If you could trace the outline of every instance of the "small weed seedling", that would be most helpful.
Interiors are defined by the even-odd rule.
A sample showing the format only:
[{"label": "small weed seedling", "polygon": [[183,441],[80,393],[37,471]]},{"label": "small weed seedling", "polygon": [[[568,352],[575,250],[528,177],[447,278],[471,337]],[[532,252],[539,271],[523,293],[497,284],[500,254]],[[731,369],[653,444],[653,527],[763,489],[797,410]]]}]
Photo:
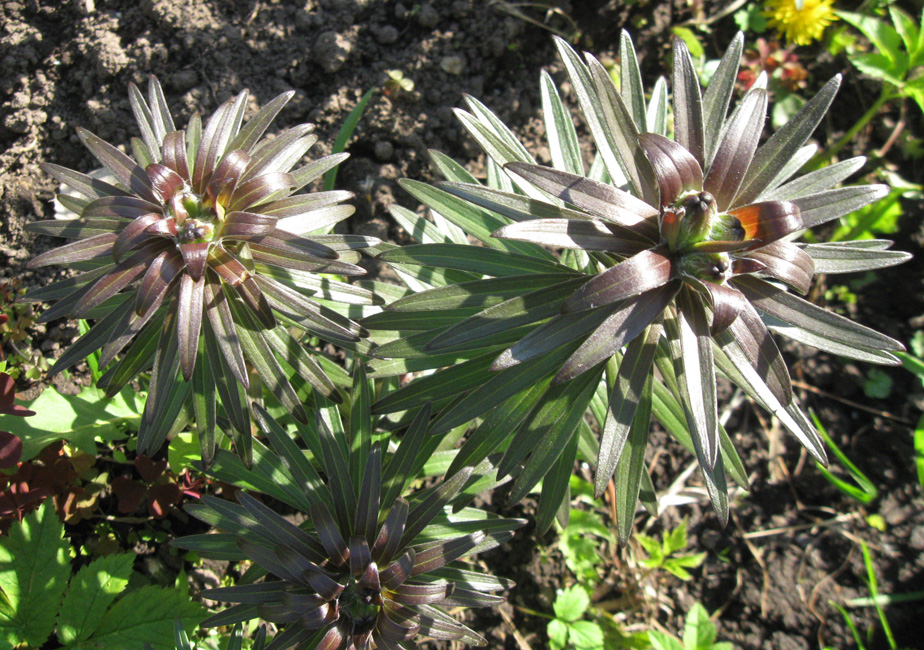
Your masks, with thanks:
[{"label": "small weed seedling", "polygon": [[637,536],[639,543],[649,557],[639,561],[642,566],[653,571],[662,569],[685,581],[693,579],[687,569],[699,567],[705,559],[707,553],[685,554],[677,553],[687,546],[687,520],[685,519],[672,531],[664,531],[661,543],[651,537],[641,534]]}]

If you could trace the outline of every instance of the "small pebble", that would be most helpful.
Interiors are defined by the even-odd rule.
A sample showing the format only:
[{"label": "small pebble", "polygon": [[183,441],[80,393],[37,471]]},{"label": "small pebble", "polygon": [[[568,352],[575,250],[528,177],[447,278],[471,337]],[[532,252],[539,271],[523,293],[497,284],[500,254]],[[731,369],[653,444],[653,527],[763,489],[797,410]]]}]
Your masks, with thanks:
[{"label": "small pebble", "polygon": [[443,71],[449,74],[455,75],[459,75],[464,71],[466,63],[464,57],[457,55],[451,55],[443,58],[440,62],[440,66]]},{"label": "small pebble", "polygon": [[385,162],[391,159],[394,152],[394,147],[388,140],[381,140],[375,143],[374,152],[377,159],[383,162]]}]

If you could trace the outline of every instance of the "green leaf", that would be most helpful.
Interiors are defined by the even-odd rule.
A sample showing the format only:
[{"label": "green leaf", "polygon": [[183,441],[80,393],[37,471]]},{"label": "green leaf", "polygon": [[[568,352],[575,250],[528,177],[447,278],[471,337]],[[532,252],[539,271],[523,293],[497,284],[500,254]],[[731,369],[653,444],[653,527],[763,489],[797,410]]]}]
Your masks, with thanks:
[{"label": "green leaf", "polygon": [[590,621],[578,621],[569,626],[569,635],[572,643],[577,650],[602,650],[604,641],[604,637],[603,632],[598,623]]},{"label": "green leaf", "polygon": [[924,488],[924,416],[922,416],[918,422],[913,433],[914,443],[914,458],[919,484]]},{"label": "green leaf", "polygon": [[174,650],[174,621],[179,618],[187,628],[197,624],[204,619],[205,610],[199,604],[191,600],[185,592],[175,588],[164,589],[156,586],[146,586],[130,593],[115,603],[103,617],[94,634],[87,640],[74,646],[74,650],[141,650],[148,644],[158,650]]},{"label": "green leaf", "polygon": [[96,438],[108,441],[126,438],[126,427],[136,429],[141,418],[140,414],[144,403],[144,393],[140,394],[129,387],[112,399],[106,399],[102,391],[90,386],[77,395],[63,395],[50,386],[36,399],[23,405],[37,413],[34,417],[9,419],[4,424],[4,428],[21,438],[23,442],[22,461],[30,460],[48,445],[59,440],[66,440],[82,451],[96,456]]},{"label": "green leaf", "polygon": [[564,650],[568,639],[568,625],[560,620],[556,619],[549,622],[547,628],[547,632],[549,637],[550,647],[553,650]]},{"label": "green leaf", "polygon": [[656,630],[650,630],[648,633],[650,643],[655,650],[687,650],[679,640],[667,633]]},{"label": "green leaf", "polygon": [[63,535],[63,525],[58,521],[52,501],[49,499],[36,511],[26,516],[21,523],[14,524],[6,535],[0,538],[0,647],[17,647],[24,641],[35,648],[41,647],[53,630],[54,620],[70,574],[70,566],[67,555],[68,544]]},{"label": "green leaf", "polygon": [[696,602],[688,612],[683,633],[683,645],[689,650],[705,650],[712,647],[716,636],[716,629],[707,611],[699,602]]},{"label": "green leaf", "polygon": [[377,258],[389,263],[432,266],[478,273],[488,276],[500,277],[536,273],[564,273],[568,269],[555,261],[469,245],[449,244],[430,244],[428,245],[412,245],[388,250],[380,254]]},{"label": "green leaf", "polygon": [[901,50],[901,38],[896,30],[883,20],[874,17],[846,11],[835,11],[840,18],[852,25],[860,31],[872,42],[876,49],[886,55],[891,61],[900,63],[904,58],[904,65],[907,66],[907,58]]},{"label": "green leaf", "polygon": [[581,618],[581,617],[590,605],[590,599],[586,591],[581,585],[576,584],[569,588],[559,590],[553,606],[554,611],[557,618],[567,622],[574,622]]},{"label": "green leaf", "polygon": [[[348,115],[341,128],[333,144],[332,153],[336,154],[344,151],[348,142],[372,97],[379,87],[373,87],[368,90]],[[336,184],[337,166],[325,173],[324,182],[324,190],[329,191],[333,190]]]},{"label": "green leaf", "polygon": [[127,585],[131,574],[134,558],[133,554],[126,553],[100,557],[79,570],[70,583],[60,608],[57,621],[57,635],[60,642],[65,645],[71,645],[78,641],[83,641],[90,637],[96,629],[107,609]]}]

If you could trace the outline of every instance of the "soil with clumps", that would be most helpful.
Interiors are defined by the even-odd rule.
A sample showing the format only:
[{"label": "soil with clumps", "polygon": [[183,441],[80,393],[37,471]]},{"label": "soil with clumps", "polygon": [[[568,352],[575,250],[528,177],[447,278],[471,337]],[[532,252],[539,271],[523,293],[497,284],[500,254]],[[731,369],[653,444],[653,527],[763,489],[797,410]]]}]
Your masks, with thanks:
[{"label": "soil with clumps", "polygon": [[[114,143],[126,145],[137,135],[126,87],[157,74],[179,124],[197,111],[204,115],[246,87],[252,92],[250,112],[284,90],[296,95],[275,122],[280,129],[305,121],[317,124],[317,154],[327,154],[345,118],[368,88],[379,88],[348,147],[351,157],[341,168],[337,184],[356,193],[357,212],[347,226],[354,232],[407,242],[387,214],[392,203],[416,207],[396,182],[403,177],[432,181],[427,151],[437,148],[483,176],[485,161],[452,112],[470,95],[482,101],[518,133],[542,163],[549,160],[540,114],[539,71],[548,69],[573,103],[549,31],[499,10],[506,3],[471,0],[139,0],[0,0],[0,282],[18,276],[29,286],[46,284],[60,269],[25,270],[26,260],[56,243],[24,232],[28,220],[52,218],[55,184],[39,167],[50,162],[86,172],[98,166],[74,133],[79,125]],[[742,648],[806,649],[854,646],[849,631],[831,603],[868,595],[858,541],[867,541],[875,556],[881,594],[924,591],[924,512],[913,464],[912,431],[924,400],[924,389],[912,374],[889,370],[894,384],[887,399],[866,399],[861,388],[869,369],[797,346],[786,347],[802,402],[817,413],[836,442],[873,482],[880,496],[865,506],[850,500],[825,481],[794,440],[773,430],[764,414],[747,405],[734,409],[728,427],[752,476],[752,490],[735,501],[732,522],[723,530],[706,504],[669,509],[649,530],[655,534],[689,516],[691,549],[708,551],[707,560],[691,582],[664,581],[664,594],[675,606],[658,619],[665,628],[680,633],[684,613],[696,600],[719,612],[719,638]],[[668,73],[671,27],[716,14],[720,3],[619,3],[602,0],[561,1],[549,12],[528,15],[559,30],[575,30],[578,47],[615,60],[620,28],[632,31],[646,81]],[[550,612],[555,590],[569,581],[558,550],[541,556],[529,527],[512,541],[484,558],[490,568],[520,583],[502,612],[470,613],[470,620],[495,648],[547,648],[546,620],[525,610]],[[919,254],[912,263],[881,272],[856,290],[857,305],[834,305],[862,322],[906,342],[923,323],[921,234],[911,216],[921,214],[921,205],[908,202],[895,247]],[[814,89],[836,72],[845,72],[846,82],[822,130],[836,137],[879,91],[822,50],[802,56]],[[887,613],[900,645],[919,647],[920,603],[889,606]],[[691,459],[664,436],[653,477],[658,488],[665,489]],[[51,355],[77,333],[70,324],[53,323],[33,332],[38,346]],[[898,116],[894,110],[865,131],[855,153],[871,152],[886,142]],[[735,31],[733,20],[726,16],[703,39],[710,58],[720,53]],[[909,179],[921,178],[920,164],[900,158],[894,148],[885,163]],[[876,625],[871,607],[849,610],[861,631]],[[384,83],[393,70],[413,81],[413,91]],[[907,126],[921,136],[920,117],[915,111]],[[614,600],[621,594],[601,588],[598,600]],[[881,516],[883,532],[869,525],[868,515]],[[887,647],[880,629],[871,647]],[[824,283],[813,297],[824,302]],[[541,540],[554,548],[554,532]]]}]

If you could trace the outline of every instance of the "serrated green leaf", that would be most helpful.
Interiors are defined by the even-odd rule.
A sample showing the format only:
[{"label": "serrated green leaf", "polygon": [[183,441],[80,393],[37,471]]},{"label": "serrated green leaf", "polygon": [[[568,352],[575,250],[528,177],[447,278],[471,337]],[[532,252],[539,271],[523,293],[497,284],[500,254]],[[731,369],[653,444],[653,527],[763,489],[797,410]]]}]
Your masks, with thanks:
[{"label": "serrated green leaf", "polygon": [[23,441],[22,461],[30,460],[48,445],[59,440],[66,440],[82,451],[96,455],[96,437],[108,441],[121,439],[126,436],[126,427],[136,429],[141,418],[141,413],[144,403],[144,395],[128,387],[112,399],[106,399],[102,391],[90,386],[77,395],[64,395],[52,388],[47,388],[36,400],[22,404],[37,413],[34,417],[9,419],[4,424],[4,429],[12,432]]},{"label": "serrated green leaf", "polygon": [[135,555],[126,553],[98,558],[80,570],[71,580],[58,614],[57,625],[58,640],[65,645],[71,645],[78,641],[83,641],[90,637],[96,629],[107,609],[127,585],[132,569]]},{"label": "serrated green leaf", "polygon": [[562,621],[556,619],[549,622],[547,629],[551,650],[563,650],[567,644],[568,636],[568,625]]},{"label": "serrated green leaf", "polygon": [[0,643],[14,648],[24,642],[35,648],[41,647],[52,632],[55,617],[70,574],[70,567],[67,554],[68,544],[63,535],[63,526],[58,520],[50,498],[36,511],[26,516],[21,523],[14,524],[0,540]]},{"label": "serrated green leaf", "polygon": [[164,589],[156,586],[146,586],[130,593],[115,603],[104,616],[95,632],[89,639],[74,646],[74,650],[142,650],[147,643],[156,650],[174,650],[174,620],[179,619],[188,627],[198,624],[205,616],[205,610],[181,590],[173,588]]},{"label": "serrated green leaf", "polygon": [[576,650],[601,650],[604,646],[604,637],[603,632],[598,623],[591,621],[578,621],[569,626],[569,637]]},{"label": "serrated green leaf", "polygon": [[581,618],[581,617],[590,605],[590,599],[584,588],[577,584],[570,587],[559,591],[553,606],[554,611],[557,618],[567,622],[574,622]]}]

